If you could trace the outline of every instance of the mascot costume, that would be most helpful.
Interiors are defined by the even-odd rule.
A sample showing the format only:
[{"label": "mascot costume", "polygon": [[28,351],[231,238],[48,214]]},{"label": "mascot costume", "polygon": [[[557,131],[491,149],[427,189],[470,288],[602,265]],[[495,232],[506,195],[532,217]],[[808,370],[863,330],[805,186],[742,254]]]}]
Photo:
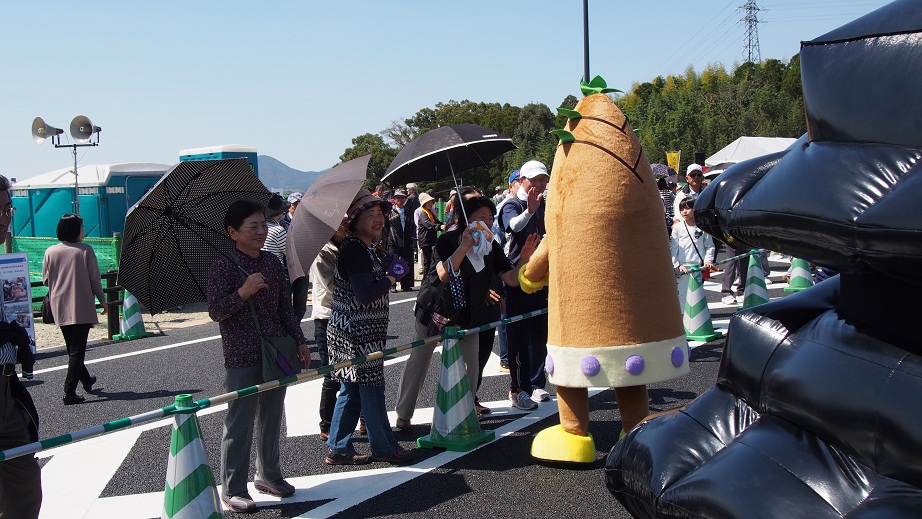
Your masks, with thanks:
[{"label": "mascot costume", "polygon": [[733,315],[715,386],[686,407],[644,421],[614,447],[605,466],[608,488],[633,516],[654,518],[902,518],[922,516],[922,239],[922,76],[915,67],[922,62],[922,9],[918,0],[899,0],[801,46],[800,54],[808,133],[787,151],[735,164],[708,186],[697,199],[695,210],[700,228],[738,247],[766,247],[840,271],[838,275],[796,294]]},{"label": "mascot costume", "polygon": [[521,288],[527,292],[549,286],[548,306],[549,322],[546,367],[549,381],[556,386],[561,424],[537,433],[530,452],[536,459],[554,462],[593,463],[597,456],[590,433],[588,387],[614,387],[625,432],[650,414],[646,384],[672,379],[688,373],[688,347],[681,319],[667,235],[663,223],[664,207],[650,165],[627,119],[607,95],[605,81],[598,77],[581,87],[585,96],[573,110],[558,109],[569,118],[567,129],[554,131],[560,139],[548,188],[546,215],[547,234],[520,275]]}]

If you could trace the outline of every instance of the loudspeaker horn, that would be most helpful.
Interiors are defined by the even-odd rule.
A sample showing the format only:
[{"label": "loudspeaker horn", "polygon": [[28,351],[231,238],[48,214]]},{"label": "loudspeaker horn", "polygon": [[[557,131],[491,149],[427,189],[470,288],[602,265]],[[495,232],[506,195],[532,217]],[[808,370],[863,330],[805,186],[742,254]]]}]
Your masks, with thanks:
[{"label": "loudspeaker horn", "polygon": [[93,134],[101,131],[101,128],[93,125],[89,118],[83,115],[77,115],[72,121],[70,127],[70,132],[75,141],[82,143],[88,142],[91,138]]},{"label": "loudspeaker horn", "polygon": [[63,133],[63,130],[49,125],[40,117],[36,117],[33,122],[31,130],[33,138],[36,144],[42,144],[46,139]]}]

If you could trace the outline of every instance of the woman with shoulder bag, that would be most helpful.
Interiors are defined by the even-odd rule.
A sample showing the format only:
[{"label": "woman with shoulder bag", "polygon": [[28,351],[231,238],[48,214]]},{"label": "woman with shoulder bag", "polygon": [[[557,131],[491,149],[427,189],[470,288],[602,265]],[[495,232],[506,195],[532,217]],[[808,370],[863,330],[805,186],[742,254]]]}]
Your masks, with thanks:
[{"label": "woman with shoulder bag", "polygon": [[[238,200],[229,206],[224,217],[225,230],[236,245],[231,252],[215,261],[209,272],[206,292],[210,317],[219,323],[223,347],[225,371],[225,389],[229,392],[264,382],[262,351],[263,337],[293,337],[297,345],[298,355],[305,363],[310,363],[310,351],[293,308],[284,270],[278,258],[270,252],[262,251],[268,231],[263,205],[247,200]],[[247,490],[254,422],[259,425],[256,458],[257,476],[253,484],[258,492],[286,498],[294,493],[294,487],[284,480],[280,464],[279,443],[283,404],[286,391],[283,387],[230,401],[225,419],[221,449],[220,480],[223,487],[222,500],[234,512],[253,512],[257,508]],[[300,371],[300,366],[292,366],[295,372]]]},{"label": "woman with shoulder bag", "polygon": [[49,291],[49,304],[56,323],[60,327],[68,354],[68,367],[64,385],[63,404],[68,405],[82,403],[86,398],[76,394],[77,383],[81,383],[85,392],[90,393],[98,378],[89,374],[84,362],[89,331],[98,321],[94,297],[102,304],[101,314],[105,315],[107,311],[97,258],[92,247],[82,242],[84,237],[83,219],[78,214],[64,214],[58,222],[56,233],[61,243],[48,248],[45,252],[42,269],[42,278]]},{"label": "woman with shoulder bag", "polygon": [[[494,246],[491,230],[497,209],[490,199],[476,194],[463,201],[464,212],[457,210],[457,228],[441,235],[436,242],[431,268],[417,298],[416,315],[417,338],[421,339],[441,333],[448,324],[467,329],[489,322],[486,301],[490,294],[492,277],[498,275],[508,287],[518,287],[518,269],[514,268],[500,247]],[[405,430],[411,428],[411,420],[436,344],[414,347],[404,368],[400,383],[396,408],[398,429]],[[479,334],[471,334],[459,339],[462,355],[472,388],[476,388],[479,371]],[[539,239],[536,235],[529,237],[522,252],[524,266],[536,248]],[[470,223],[463,218],[466,213]]]}]

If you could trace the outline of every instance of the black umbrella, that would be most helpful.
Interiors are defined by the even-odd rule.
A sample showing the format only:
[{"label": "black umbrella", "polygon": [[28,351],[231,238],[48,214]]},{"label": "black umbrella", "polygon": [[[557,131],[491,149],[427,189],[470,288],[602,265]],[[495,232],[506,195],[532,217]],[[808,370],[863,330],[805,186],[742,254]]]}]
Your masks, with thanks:
[{"label": "black umbrella", "polygon": [[208,272],[214,260],[234,249],[234,244],[226,232],[223,221],[226,210],[235,200],[246,199],[265,205],[273,195],[254,174],[246,159],[235,159],[180,162],[168,171],[155,186],[130,209],[126,217],[118,280],[119,285],[129,291],[153,314],[182,305],[206,300],[205,291]]}]

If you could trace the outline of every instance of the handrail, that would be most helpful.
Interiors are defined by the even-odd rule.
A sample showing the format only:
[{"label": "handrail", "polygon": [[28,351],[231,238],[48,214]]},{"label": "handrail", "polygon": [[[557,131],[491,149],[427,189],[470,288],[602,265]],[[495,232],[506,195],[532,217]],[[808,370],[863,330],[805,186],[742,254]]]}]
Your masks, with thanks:
[{"label": "handrail", "polygon": [[[281,378],[216,396],[195,401],[193,406],[199,410],[258,393],[285,386],[340,369],[378,359],[424,345],[440,342],[446,339],[458,339],[464,336],[494,328],[500,325],[515,322],[547,313],[548,309],[544,308],[456,332],[447,331],[439,335],[417,340],[410,343],[376,352],[338,363],[307,370],[299,374]],[[179,413],[189,412],[188,408],[178,409],[174,403],[159,409],[119,419],[95,426],[5,450],[0,453],[0,462],[84,439]]]}]

